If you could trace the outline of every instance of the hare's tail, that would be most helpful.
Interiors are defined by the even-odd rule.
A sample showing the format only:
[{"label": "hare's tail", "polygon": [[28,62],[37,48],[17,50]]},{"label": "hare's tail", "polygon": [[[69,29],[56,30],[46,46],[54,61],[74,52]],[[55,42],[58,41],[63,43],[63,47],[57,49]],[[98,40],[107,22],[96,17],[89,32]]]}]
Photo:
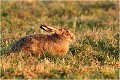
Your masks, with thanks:
[{"label": "hare's tail", "polygon": [[25,42],[25,38],[23,38],[21,39],[12,45],[11,52],[19,52],[21,50],[22,46],[24,43]]}]

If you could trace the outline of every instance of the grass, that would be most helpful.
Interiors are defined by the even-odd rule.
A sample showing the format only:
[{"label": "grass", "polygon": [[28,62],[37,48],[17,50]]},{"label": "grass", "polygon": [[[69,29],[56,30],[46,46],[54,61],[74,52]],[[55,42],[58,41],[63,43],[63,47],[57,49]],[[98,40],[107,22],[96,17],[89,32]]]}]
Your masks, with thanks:
[{"label": "grass", "polygon": [[[37,78],[44,79],[119,79],[119,71],[120,65],[119,58],[119,44],[118,46],[119,40],[119,24],[118,5],[118,1],[71,1],[18,1],[2,1],[1,4],[1,43],[0,41],[1,47],[1,54],[0,59],[1,57],[0,71],[1,79],[39,79]],[[33,34],[42,33],[42,30],[38,28],[41,24],[45,24],[58,27],[69,27],[75,33],[77,37],[75,41],[71,45],[68,54],[64,57],[57,56],[53,56],[48,53],[45,53],[44,55],[36,57],[31,55],[25,55],[25,54],[21,52],[15,53],[10,53],[10,51],[11,45],[22,37]]]}]

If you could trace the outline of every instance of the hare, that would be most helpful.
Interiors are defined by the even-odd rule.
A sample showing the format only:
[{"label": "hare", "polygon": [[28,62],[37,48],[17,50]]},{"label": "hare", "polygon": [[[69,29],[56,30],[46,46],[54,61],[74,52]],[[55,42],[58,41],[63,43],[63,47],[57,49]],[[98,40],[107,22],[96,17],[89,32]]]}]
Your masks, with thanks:
[{"label": "hare", "polygon": [[68,52],[70,43],[75,39],[75,34],[68,29],[66,28],[57,28],[44,25],[41,25],[40,28],[47,32],[52,32],[54,33],[50,35],[38,34],[27,36],[22,38],[12,46],[11,50],[13,51],[11,52],[17,52],[21,50],[26,53],[30,53],[34,55],[38,55],[44,52],[50,52],[54,55],[56,55],[65,56],[67,53]]}]

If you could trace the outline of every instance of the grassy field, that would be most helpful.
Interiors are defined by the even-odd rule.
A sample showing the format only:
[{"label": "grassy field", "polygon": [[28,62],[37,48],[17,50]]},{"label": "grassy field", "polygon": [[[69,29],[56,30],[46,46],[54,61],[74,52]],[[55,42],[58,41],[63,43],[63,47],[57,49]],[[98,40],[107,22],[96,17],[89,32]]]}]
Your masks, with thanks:
[{"label": "grassy field", "polygon": [[[119,27],[118,2],[114,1],[109,1],[103,2],[97,1],[89,1],[91,2],[85,1],[51,1],[35,1],[33,2],[29,0],[30,1],[2,1],[1,4],[1,40],[0,45],[1,43],[1,49],[0,47],[1,54],[0,73],[1,79],[39,79],[37,78],[44,79],[115,79],[119,79],[119,71],[120,65],[119,58]],[[76,39],[70,46],[69,52],[68,53],[65,57],[55,56],[50,55],[46,54],[41,56],[35,57],[31,55],[25,55],[25,54],[21,52],[17,53],[10,53],[10,51],[11,45],[22,37],[33,34],[43,33],[43,31],[38,27],[42,24],[44,24],[57,27],[69,27],[76,35]]]}]

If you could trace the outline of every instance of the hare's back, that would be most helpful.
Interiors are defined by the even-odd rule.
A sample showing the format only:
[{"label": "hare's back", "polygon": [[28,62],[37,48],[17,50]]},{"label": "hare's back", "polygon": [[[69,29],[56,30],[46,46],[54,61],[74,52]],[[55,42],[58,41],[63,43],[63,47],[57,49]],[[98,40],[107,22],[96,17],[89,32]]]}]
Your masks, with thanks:
[{"label": "hare's back", "polygon": [[[41,44],[41,46],[44,42],[46,38],[46,36],[42,34],[34,34],[36,35],[32,35],[21,38],[20,40],[13,44],[12,49],[11,47],[12,52],[17,52],[21,50],[21,49],[25,49],[28,50],[29,49],[30,51],[32,47],[39,46],[39,45],[36,44]],[[33,46],[33,45],[34,45],[35,46]]]}]

